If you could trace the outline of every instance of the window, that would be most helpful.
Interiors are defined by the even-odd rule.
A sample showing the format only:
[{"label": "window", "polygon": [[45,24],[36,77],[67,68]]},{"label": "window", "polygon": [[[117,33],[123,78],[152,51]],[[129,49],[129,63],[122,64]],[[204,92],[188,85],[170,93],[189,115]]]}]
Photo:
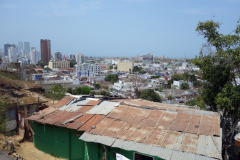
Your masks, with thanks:
[{"label": "window", "polygon": [[137,153],[134,153],[134,160],[155,160],[153,159],[155,158],[151,157]]}]

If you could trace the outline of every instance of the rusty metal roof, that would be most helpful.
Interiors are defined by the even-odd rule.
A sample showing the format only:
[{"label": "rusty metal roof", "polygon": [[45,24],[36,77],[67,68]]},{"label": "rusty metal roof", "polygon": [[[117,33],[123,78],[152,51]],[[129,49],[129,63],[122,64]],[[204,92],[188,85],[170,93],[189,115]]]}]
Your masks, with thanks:
[{"label": "rusty metal roof", "polygon": [[69,103],[71,99],[72,99],[75,97],[67,96],[65,97],[50,107],[59,108]]},{"label": "rusty metal roof", "polygon": [[94,115],[94,116],[83,124],[78,130],[79,131],[87,131],[93,128],[91,127],[94,126],[95,126],[106,116],[102,115]]},{"label": "rusty metal roof", "polygon": [[67,128],[71,129],[75,129],[76,130],[82,126],[84,124],[91,118],[94,116],[90,114],[86,114],[82,116],[77,119],[73,122],[68,125]]},{"label": "rusty metal roof", "polygon": [[[221,159],[221,152],[215,148],[220,148],[221,144],[221,140],[218,139],[220,135],[220,120],[218,116],[208,115],[201,115],[192,113],[176,112],[144,109],[140,108],[123,105],[116,108],[96,126],[97,127],[86,132],[88,133],[100,136],[110,137],[122,140],[128,142],[139,143],[139,146],[131,146],[134,148],[141,146],[142,150],[149,145],[157,146],[172,150],[191,153],[198,154],[214,158]],[[212,145],[215,141],[208,138],[208,141],[200,142],[199,139],[202,139],[201,135],[207,139],[208,135],[212,135],[212,137],[218,141],[218,144]],[[210,151],[201,150],[202,147],[197,146],[205,146],[210,144]],[[120,141],[115,140],[117,144]],[[200,125],[203,121],[205,124]],[[218,127],[214,126],[218,124]]]}]

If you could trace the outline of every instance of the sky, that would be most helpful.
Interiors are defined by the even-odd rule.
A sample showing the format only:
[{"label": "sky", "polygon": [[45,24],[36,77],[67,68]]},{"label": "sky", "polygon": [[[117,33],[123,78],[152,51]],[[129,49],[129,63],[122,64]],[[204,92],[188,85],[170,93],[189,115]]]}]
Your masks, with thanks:
[{"label": "sky", "polygon": [[228,34],[234,30],[240,17],[240,0],[144,0],[51,0],[0,0],[0,48],[3,48],[5,43],[16,44],[20,41],[25,42],[30,42],[30,47],[35,47],[40,52],[40,39],[51,39],[51,50],[52,54],[59,51],[64,55],[76,54],[80,52],[88,56],[109,57],[107,56],[115,57],[144,55],[150,53],[156,56],[164,56],[172,58],[184,58],[186,53],[186,58],[193,58],[198,55],[201,47],[206,40],[195,31],[197,25],[199,21],[214,20],[222,23],[220,31],[225,34]]}]

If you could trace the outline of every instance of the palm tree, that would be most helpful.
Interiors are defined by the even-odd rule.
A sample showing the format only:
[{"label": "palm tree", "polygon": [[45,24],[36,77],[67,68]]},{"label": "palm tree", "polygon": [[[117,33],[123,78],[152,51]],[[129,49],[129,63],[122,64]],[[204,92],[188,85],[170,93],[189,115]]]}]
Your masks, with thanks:
[{"label": "palm tree", "polygon": [[184,81],[187,81],[187,84],[190,79],[190,74],[188,73],[184,73],[182,76]]}]

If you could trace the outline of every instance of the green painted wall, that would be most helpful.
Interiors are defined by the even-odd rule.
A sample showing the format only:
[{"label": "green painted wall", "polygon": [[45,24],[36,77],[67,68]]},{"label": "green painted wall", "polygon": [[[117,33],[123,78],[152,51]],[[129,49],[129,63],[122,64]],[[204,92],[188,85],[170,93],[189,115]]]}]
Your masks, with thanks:
[{"label": "green painted wall", "polygon": [[78,132],[74,130],[66,129],[66,128],[49,125],[44,125],[40,123],[34,122],[33,124],[33,128],[34,132],[33,141],[35,145],[35,147],[44,152],[50,154],[54,155],[55,157],[59,157],[72,160],[84,160],[84,143],[83,141],[79,139],[80,135],[84,132]]},{"label": "green painted wall", "polygon": [[[85,148],[85,160],[102,160],[104,152],[104,145],[96,143],[89,142],[85,142],[85,143],[87,150]],[[107,153],[106,160],[116,160],[116,153],[118,153],[122,155],[131,160],[133,160],[135,151],[127,151],[122,149],[105,146]],[[164,160],[158,157],[154,157],[154,160]],[[151,157],[153,156],[147,155],[145,156],[149,156]],[[142,154],[141,152],[140,154]],[[87,155],[89,156],[86,156]]]},{"label": "green painted wall", "polygon": [[[126,157],[131,160],[133,160],[135,151],[127,151],[122,149],[105,146],[101,144],[89,142],[85,142],[79,139],[80,135],[84,132],[77,132],[77,131],[51,125],[44,125],[40,123],[34,122],[33,125],[34,134],[33,139],[36,148],[46,153],[54,155],[56,157],[58,157],[71,160],[102,160],[105,149],[103,148],[105,147],[107,151],[106,156],[106,160],[116,160],[116,153],[118,153]],[[154,160],[163,160],[158,157],[154,157]],[[145,155],[151,157],[153,157],[149,155]]]}]

